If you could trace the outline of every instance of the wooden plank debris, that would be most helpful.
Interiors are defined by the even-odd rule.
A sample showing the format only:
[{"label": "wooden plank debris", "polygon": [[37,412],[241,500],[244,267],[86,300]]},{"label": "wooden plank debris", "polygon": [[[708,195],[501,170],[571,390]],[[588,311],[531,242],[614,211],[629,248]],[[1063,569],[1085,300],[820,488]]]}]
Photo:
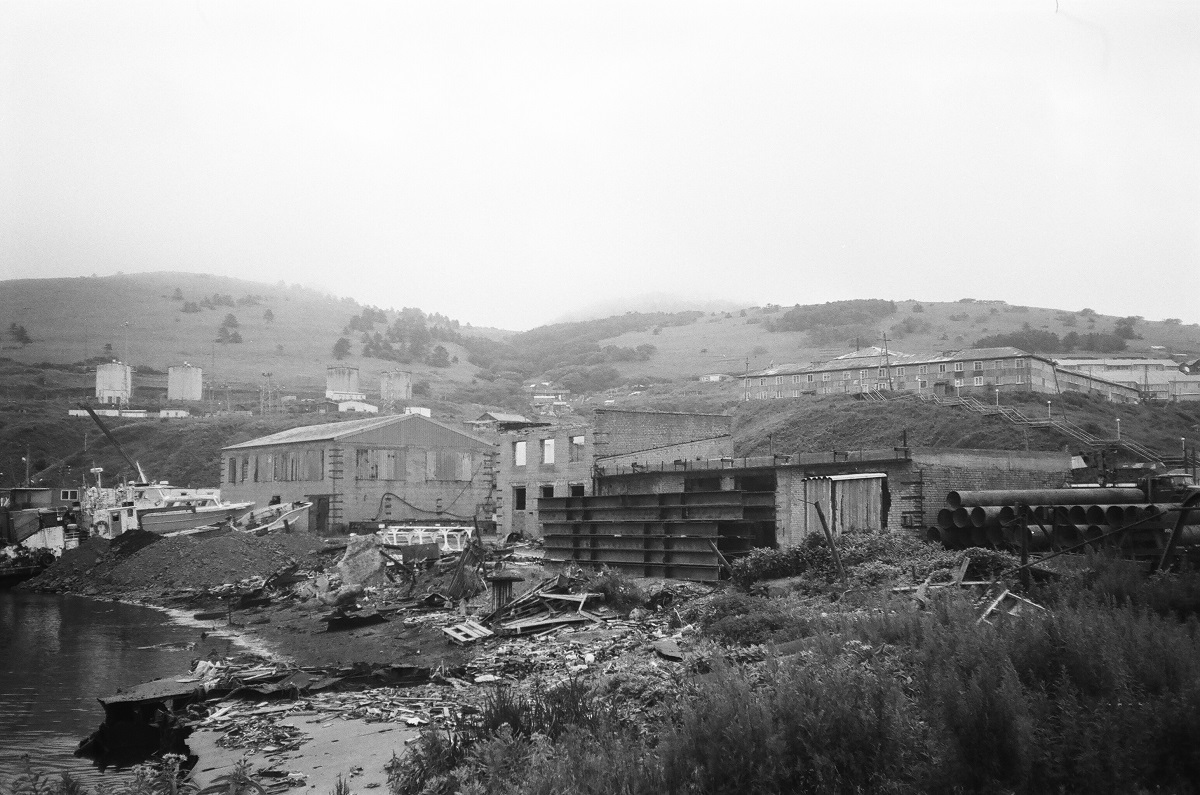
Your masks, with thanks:
[{"label": "wooden plank debris", "polygon": [[465,645],[487,637],[491,637],[495,634],[492,630],[473,620],[469,619],[459,624],[447,627],[443,627],[442,631],[447,635],[450,640],[460,645]]}]

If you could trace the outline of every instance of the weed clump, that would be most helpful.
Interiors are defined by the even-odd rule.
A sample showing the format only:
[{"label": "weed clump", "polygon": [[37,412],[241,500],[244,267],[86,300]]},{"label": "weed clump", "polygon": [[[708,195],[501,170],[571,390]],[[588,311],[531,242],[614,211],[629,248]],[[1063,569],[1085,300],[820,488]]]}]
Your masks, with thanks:
[{"label": "weed clump", "polygon": [[607,568],[605,568],[586,582],[587,592],[603,594],[605,600],[605,604],[619,613],[627,614],[635,608],[645,605],[647,601],[646,595],[641,588],[629,578]]},{"label": "weed clump", "polygon": [[796,639],[808,635],[810,620],[790,610],[781,601],[748,595],[734,590],[715,597],[704,604],[689,610],[686,617],[690,621],[698,623],[703,633],[719,642],[731,645],[747,645]]},{"label": "weed clump", "polygon": [[[877,532],[850,530],[835,540],[850,587],[869,587],[909,577],[918,582],[941,572],[948,578],[948,572],[956,565],[961,553],[945,550],[940,544],[930,543],[906,532]],[[798,546],[779,549],[757,549],[733,562],[733,583],[744,590],[763,580],[806,574],[815,585],[832,583],[840,576],[831,550],[823,534],[811,534]],[[972,574],[982,577],[1015,565],[1016,559],[1003,553],[984,550],[972,550]]]}]

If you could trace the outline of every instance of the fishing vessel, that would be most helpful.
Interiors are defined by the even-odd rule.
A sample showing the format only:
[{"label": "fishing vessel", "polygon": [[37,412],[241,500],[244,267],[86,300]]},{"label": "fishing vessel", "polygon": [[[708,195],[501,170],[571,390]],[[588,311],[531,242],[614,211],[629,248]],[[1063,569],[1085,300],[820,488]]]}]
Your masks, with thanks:
[{"label": "fishing vessel", "polygon": [[191,489],[173,486],[165,482],[137,482],[110,489],[92,487],[87,490],[81,503],[90,533],[110,538],[133,529],[139,529],[161,535],[169,535],[199,528],[233,523],[253,509],[254,502],[231,503],[221,500],[220,489],[210,488]]}]

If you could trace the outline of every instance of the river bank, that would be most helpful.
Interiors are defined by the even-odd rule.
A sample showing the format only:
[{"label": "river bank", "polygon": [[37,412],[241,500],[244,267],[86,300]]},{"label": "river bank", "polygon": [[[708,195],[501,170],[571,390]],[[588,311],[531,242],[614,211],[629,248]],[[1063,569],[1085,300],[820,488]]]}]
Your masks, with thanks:
[{"label": "river bank", "polygon": [[[154,606],[195,630],[201,638],[246,645],[276,663],[277,673],[268,680],[240,681],[235,673],[207,697],[174,705],[175,717],[191,736],[187,749],[200,756],[192,775],[208,785],[242,765],[272,794],[299,789],[323,795],[342,777],[354,791],[382,786],[384,765],[425,727],[457,728],[464,716],[477,715],[501,685],[517,693],[534,693],[570,680],[633,694],[639,710],[657,710],[678,687],[689,629],[663,611],[645,611],[626,621],[581,579],[548,578],[537,557],[507,549],[488,549],[489,568],[499,565],[516,578],[515,596],[551,585],[553,623],[475,641],[452,642],[443,629],[468,619],[481,620],[494,606],[482,580],[475,582],[476,593],[451,602],[443,594],[454,591],[455,567],[429,567],[413,579],[396,581],[378,571],[352,586],[341,579],[344,545],[306,536],[248,536],[159,538],[135,532],[114,540],[90,539],[24,587],[34,591],[65,592]],[[190,673],[165,682],[166,692],[195,693],[212,669],[203,663]],[[660,583],[651,586],[656,607],[670,604],[673,593]],[[677,584],[671,587],[708,594],[708,587]],[[210,657],[220,669],[221,653]]]},{"label": "river bank", "polygon": [[[337,583],[336,565],[343,553],[318,537],[295,534],[275,534],[259,537],[240,533],[214,537],[189,536],[165,538],[139,532],[124,534],[111,541],[97,537],[66,553],[49,570],[20,586],[24,590],[48,593],[67,593],[168,609],[174,618],[208,632],[230,633],[249,648],[266,656],[310,666],[401,662],[430,667],[461,665],[466,659],[459,647],[448,646],[439,622],[424,620],[432,613],[445,614],[442,610],[419,608],[395,622],[330,633],[326,619],[335,606],[321,599],[320,589]],[[245,599],[245,595],[260,589],[273,574],[287,570],[298,571],[302,580],[315,584],[304,593]],[[376,609],[393,610],[404,601],[405,591],[385,582],[362,596]]]}]

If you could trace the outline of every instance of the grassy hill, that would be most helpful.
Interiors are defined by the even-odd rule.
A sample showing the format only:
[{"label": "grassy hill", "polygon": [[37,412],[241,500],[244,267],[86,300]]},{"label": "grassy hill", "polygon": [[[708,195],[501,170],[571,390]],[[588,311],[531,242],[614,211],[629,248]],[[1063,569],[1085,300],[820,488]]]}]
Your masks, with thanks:
[{"label": "grassy hill", "polygon": [[[1029,435],[1002,422],[904,402],[880,408],[847,401],[813,399],[743,404],[739,382],[701,383],[695,377],[710,372],[740,373],[774,363],[822,361],[854,347],[881,344],[886,333],[890,350],[917,352],[972,346],[979,338],[1016,333],[1054,342],[1073,334],[1084,340],[1113,340],[1118,331],[1128,354],[1181,352],[1200,357],[1200,325],[966,300],[950,303],[871,300],[788,308],[773,305],[730,311],[630,312],[601,319],[554,324],[519,333],[481,328],[421,312],[436,333],[426,342],[447,348],[448,366],[436,367],[418,358],[409,364],[363,356],[363,333],[384,339],[414,315],[406,310],[374,309],[303,287],[183,273],[156,273],[105,277],[6,281],[0,296],[0,484],[22,476],[25,445],[42,464],[69,457],[64,466],[91,466],[82,448],[85,432],[98,437],[87,421],[65,421],[68,406],[93,394],[95,361],[127,357],[137,367],[135,401],[152,404],[165,392],[167,367],[187,361],[205,368],[205,380],[231,408],[256,408],[262,373],[270,372],[284,394],[321,395],[335,342],[345,335],[351,352],[342,362],[360,368],[361,386],[370,398],[376,392],[381,371],[408,369],[421,389],[415,401],[433,409],[435,417],[457,423],[491,409],[529,411],[521,386],[532,378],[560,380],[576,391],[580,413],[599,406],[735,413],[739,453],[824,450],[896,445],[906,428],[912,445],[1056,449],[1067,440]],[[218,448],[268,430],[326,417],[208,419],[175,423],[117,423],[159,476],[182,482],[212,482]],[[1083,416],[1076,421],[1100,435],[1121,416],[1125,433],[1152,446],[1175,450],[1180,436],[1200,437],[1195,410],[1188,407],[1118,407],[1102,404],[1073,407],[1065,399],[1060,405]],[[241,343],[215,342],[227,315],[235,316]],[[381,297],[380,304],[403,304],[403,296]],[[22,326],[29,341],[21,342],[9,328]]]},{"label": "grassy hill", "polygon": [[[733,374],[786,362],[801,363],[828,359],[855,347],[887,343],[891,350],[918,352],[968,347],[983,337],[1016,333],[1064,336],[1112,335],[1123,319],[1130,338],[1122,340],[1128,354],[1181,352],[1200,356],[1200,324],[1100,316],[1088,310],[1070,311],[970,300],[948,303],[905,301],[852,301],[798,308],[771,305],[731,311],[631,312],[595,320],[554,324],[519,333],[461,325],[432,342],[447,348],[449,366],[435,367],[418,359],[407,364],[363,356],[363,329],[346,329],[366,308],[356,302],[294,285],[264,283],[199,274],[154,273],[99,277],[6,281],[0,293],[0,356],[22,364],[86,362],[97,357],[124,359],[148,372],[137,383],[163,389],[167,367],[187,361],[203,367],[207,384],[231,383],[252,393],[267,371],[286,393],[320,394],[337,339],[345,336],[351,344],[343,363],[360,368],[361,385],[369,396],[377,388],[380,372],[398,368],[413,371],[415,381],[429,382],[431,397],[519,410],[521,384],[533,378],[559,379],[579,393],[595,393],[624,385],[691,379],[709,371]],[[372,333],[385,332],[400,316],[395,309],[383,309],[366,328]],[[241,343],[216,342],[228,315],[234,316]],[[382,306],[403,305],[403,296],[380,296]],[[22,345],[8,329],[22,326],[30,341]],[[69,384],[86,388],[89,379],[81,376]],[[16,383],[38,386],[18,377]]]},{"label": "grassy hill", "polygon": [[[201,274],[151,273],[114,276],[5,281],[0,292],[0,335],[14,323],[25,328],[32,341],[22,346],[6,333],[0,355],[24,364],[81,362],[96,357],[113,358],[164,372],[170,366],[189,362],[204,368],[206,383],[259,383],[262,372],[270,372],[286,391],[324,392],[325,367],[334,362],[332,351],[346,324],[363,309],[355,300],[341,299],[296,285],[269,284]],[[378,373],[395,368],[413,371],[415,381],[468,382],[476,369],[465,362],[465,350],[451,342],[444,345],[460,361],[443,368],[362,358],[357,339],[344,363],[360,368],[361,386],[369,393],[378,388]],[[237,319],[236,330],[243,341],[237,344],[216,342],[220,327],[229,313]],[[506,334],[487,330],[479,332],[502,337]],[[233,305],[212,302],[213,295]],[[193,303],[199,311],[182,311]],[[395,303],[403,304],[403,296],[395,296]]]},{"label": "grassy hill", "polygon": [[[776,364],[820,362],[854,349],[856,342],[861,346],[882,345],[886,333],[889,350],[916,353],[970,347],[981,337],[1021,332],[1023,328],[1051,332],[1059,336],[1111,333],[1122,318],[1086,312],[1011,305],[1000,302],[967,301],[941,302],[895,301],[895,311],[868,322],[836,322],[806,331],[771,331],[767,329],[787,312],[787,308],[771,306],[705,315],[689,325],[667,326],[626,333],[603,340],[601,344],[635,348],[643,344],[654,344],[656,352],[648,363],[616,363],[624,376],[635,377],[649,371],[664,380],[715,372],[738,374]],[[1136,319],[1131,326],[1140,339],[1127,339],[1125,355],[1184,353],[1200,356],[1200,324],[1186,325],[1172,321]],[[1071,355],[1087,355],[1086,348]]]}]

